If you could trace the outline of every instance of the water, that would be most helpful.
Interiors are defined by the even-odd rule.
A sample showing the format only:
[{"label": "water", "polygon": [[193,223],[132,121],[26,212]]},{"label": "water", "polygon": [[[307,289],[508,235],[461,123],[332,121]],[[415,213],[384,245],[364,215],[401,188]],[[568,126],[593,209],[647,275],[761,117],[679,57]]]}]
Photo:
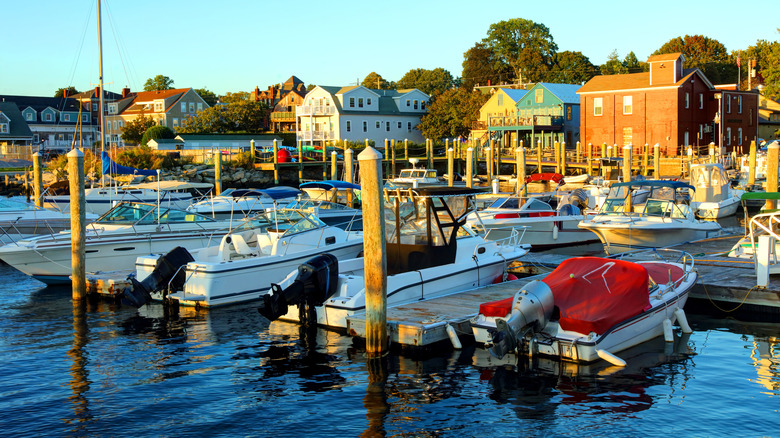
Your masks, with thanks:
[{"label": "water", "polygon": [[251,304],[201,312],[185,309],[177,316],[168,316],[156,305],[137,310],[102,302],[90,303],[82,313],[72,308],[69,288],[48,288],[5,265],[0,267],[5,286],[0,309],[0,422],[4,436],[340,436],[669,436],[780,436],[780,324],[745,323],[689,314],[694,333],[670,345],[659,339],[621,354],[629,363],[624,370],[601,363],[591,366],[564,366],[550,361],[497,363],[480,349],[468,348],[461,352],[420,355],[394,353],[384,361],[366,361],[365,352],[348,337],[324,330],[302,331],[294,324],[264,322]]}]

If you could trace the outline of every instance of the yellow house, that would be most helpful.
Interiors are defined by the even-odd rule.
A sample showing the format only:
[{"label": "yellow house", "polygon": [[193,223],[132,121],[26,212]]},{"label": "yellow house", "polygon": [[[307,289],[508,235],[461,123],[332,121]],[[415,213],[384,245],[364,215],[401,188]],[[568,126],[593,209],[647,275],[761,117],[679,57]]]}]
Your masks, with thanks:
[{"label": "yellow house", "polygon": [[471,138],[477,140],[477,145],[486,146],[489,140],[488,125],[488,118],[496,116],[507,116],[516,112],[516,104],[527,92],[528,90],[504,88],[497,88],[487,102],[480,108],[478,120],[472,123]]},{"label": "yellow house", "polygon": [[780,103],[777,102],[769,98],[761,92],[759,92],[758,119],[758,137],[766,140],[780,138],[780,136],[775,134],[780,128]]}]

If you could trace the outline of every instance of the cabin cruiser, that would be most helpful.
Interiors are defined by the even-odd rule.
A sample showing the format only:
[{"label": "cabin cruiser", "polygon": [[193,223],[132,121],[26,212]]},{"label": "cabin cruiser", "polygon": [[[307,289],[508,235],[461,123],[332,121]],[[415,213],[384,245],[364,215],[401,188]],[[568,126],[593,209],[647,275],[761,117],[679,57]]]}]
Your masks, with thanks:
[{"label": "cabin cruiser", "polygon": [[740,204],[740,195],[745,191],[732,189],[730,180],[722,164],[718,163],[709,163],[705,164],[692,164],[690,171],[690,182],[696,188],[691,201],[691,206],[697,217],[704,219],[718,219],[735,214]]},{"label": "cabin cruiser", "polygon": [[[86,212],[99,215],[103,215],[116,204],[120,202],[132,202],[157,204],[176,209],[185,209],[197,199],[193,191],[207,190],[212,188],[214,184],[206,183],[198,183],[179,181],[159,181],[131,185],[91,188],[85,189],[84,197]],[[43,199],[44,207],[55,209],[64,212],[70,211],[70,194],[61,194],[59,195],[45,195]]]},{"label": "cabin cruiser", "polygon": [[207,307],[238,303],[257,299],[258,294],[266,292],[274,281],[279,281],[293,269],[316,255],[327,252],[344,259],[354,258],[361,254],[363,249],[362,234],[327,225],[313,215],[297,210],[279,210],[263,214],[273,224],[268,227],[233,231],[212,242],[210,246],[197,250],[182,251],[179,247],[165,254],[161,251],[136,258],[136,276],[133,290],[126,292],[129,301],[141,306],[151,298],[172,300],[186,306]]},{"label": "cabin cruiser", "polygon": [[[410,158],[409,161],[413,167],[409,169],[402,169],[399,173],[398,177],[388,179],[385,187],[389,189],[396,188],[413,188],[437,186],[448,186],[448,182],[442,178],[439,178],[436,169],[419,168],[415,165],[419,162],[419,158]],[[459,185],[466,185],[461,181],[452,183]]]},{"label": "cabin cruiser", "polygon": [[689,292],[698,280],[693,258],[689,254],[678,251],[662,254],[666,250],[659,250],[649,254],[632,256],[637,261],[591,257],[578,257],[567,259],[543,278],[526,283],[513,297],[480,305],[479,314],[471,321],[476,342],[485,344],[498,359],[509,353],[551,357],[563,361],[588,363],[602,359],[619,366],[625,366],[625,361],[615,354],[663,334],[667,342],[673,342],[672,325],[676,320],[684,332],[691,333],[683,309]]},{"label": "cabin cruiser", "polygon": [[[203,247],[220,238],[232,228],[230,221],[219,221],[193,213],[152,204],[121,202],[101,217],[86,226],[85,241],[85,268],[88,273],[133,269],[137,257],[146,254],[168,251],[171,247],[180,246],[192,249]],[[47,284],[68,284],[72,273],[71,254],[71,231],[43,235],[20,240],[0,247],[0,259],[17,269]]]},{"label": "cabin cruiser", "polygon": [[246,189],[230,188],[225,190],[217,196],[199,201],[185,208],[189,211],[219,219],[225,219],[249,217],[262,212],[275,209],[279,205],[283,205],[295,200],[302,192],[294,188],[281,186],[264,189]]},{"label": "cabin cruiser", "polygon": [[[502,241],[490,241],[472,232],[464,219],[474,207],[474,196],[479,190],[467,188],[429,187],[405,191],[385,205],[385,224],[387,264],[387,305],[393,306],[483,286],[504,278],[508,263],[525,255],[529,250],[521,244],[517,233]],[[366,309],[364,261],[361,257],[351,260],[324,254],[300,266],[283,280],[271,286],[270,291],[262,297],[260,313],[271,321],[277,319],[316,324],[339,329],[346,329],[346,317]]]},{"label": "cabin cruiser", "polygon": [[[708,238],[720,234],[722,228],[717,222],[697,220],[688,202],[688,193],[695,191],[694,187],[686,183],[675,181],[644,180],[643,181],[616,183],[611,186],[609,196],[595,215],[585,218],[578,226],[596,234],[602,242],[607,253],[612,254],[634,249],[657,248]],[[629,201],[633,192],[639,189],[649,190],[645,204],[636,205]]]},{"label": "cabin cruiser", "polygon": [[[0,198],[0,244],[12,243],[22,239],[38,235],[51,234],[70,229],[71,221],[69,212],[41,208],[32,203],[20,199]],[[86,214],[86,219],[91,222],[99,217],[93,214]]]}]

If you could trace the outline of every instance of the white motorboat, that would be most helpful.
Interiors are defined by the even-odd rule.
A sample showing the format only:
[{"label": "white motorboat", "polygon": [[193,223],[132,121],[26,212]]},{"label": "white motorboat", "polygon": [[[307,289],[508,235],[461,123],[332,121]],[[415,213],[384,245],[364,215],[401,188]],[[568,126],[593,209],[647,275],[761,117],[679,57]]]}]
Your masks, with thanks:
[{"label": "white motorboat", "polygon": [[293,210],[298,210],[313,214],[323,222],[328,225],[336,226],[349,231],[362,230],[362,210],[349,207],[340,203],[318,200],[313,200],[307,197],[301,197],[283,206],[284,209]]},{"label": "white motorboat", "polygon": [[[439,177],[436,169],[419,168],[415,165],[419,162],[419,158],[410,158],[409,161],[413,167],[409,169],[402,169],[397,177],[388,179],[384,188],[390,189],[399,188],[413,188],[437,186],[449,186],[448,180]],[[461,181],[454,181],[452,185],[465,186],[465,182]]]},{"label": "white motorboat", "polygon": [[696,188],[691,201],[691,206],[697,217],[704,219],[718,219],[735,214],[740,204],[740,195],[745,191],[732,189],[730,180],[721,163],[708,163],[706,164],[692,164],[690,171],[690,182]]},{"label": "white motorboat", "polygon": [[565,260],[552,272],[540,280],[534,280],[521,287],[515,295],[504,300],[481,304],[479,314],[471,321],[476,341],[484,344],[499,358],[509,353],[548,356],[564,361],[589,362],[604,359],[616,365],[626,365],[615,353],[662,335],[668,340],[673,342],[672,325],[676,320],[684,332],[691,332],[682,310],[689,292],[697,280],[693,258],[686,253],[676,251],[670,252],[674,261],[667,261],[660,254],[663,250],[652,253],[655,258],[636,262],[626,260],[591,257],[578,257]]},{"label": "white motorboat", "polygon": [[[762,180],[766,179],[767,160],[767,156],[766,152],[757,152],[755,162],[755,180]],[[749,177],[750,167],[750,162],[749,155],[743,155],[739,157],[739,166],[740,178],[746,181]]]},{"label": "white motorboat", "polygon": [[356,206],[360,206],[360,186],[349,182],[334,180],[326,180],[324,181],[311,181],[300,184],[299,187],[312,201],[324,201],[343,204],[351,204]]},{"label": "white motorboat", "polygon": [[[85,268],[88,273],[133,269],[137,257],[144,254],[164,252],[178,246],[194,249],[202,247],[222,237],[231,227],[229,221],[216,221],[210,218],[185,211],[148,204],[123,202],[117,205],[104,215],[87,225],[85,237]],[[17,241],[0,247],[0,259],[17,269],[47,284],[68,284],[72,273],[71,256],[71,234],[69,230],[58,233],[43,235]]]},{"label": "white motorboat", "polygon": [[[504,241],[488,241],[464,227],[466,215],[473,209],[476,190],[467,188],[430,187],[414,190],[403,195],[396,208],[386,208],[387,290],[387,305],[392,306],[436,297],[489,284],[505,275],[508,263],[525,255],[529,250],[520,244],[517,233]],[[260,313],[270,320],[280,319],[301,322],[307,321],[328,327],[345,329],[347,316],[365,310],[364,260],[360,258],[351,260],[333,258],[326,254],[311,260],[271,287],[271,291],[262,298]],[[309,310],[299,310],[296,305]]]},{"label": "white motorboat", "polygon": [[780,211],[776,209],[768,210],[762,210],[750,218],[746,204],[750,202],[759,202],[763,204],[767,201],[773,201],[780,206],[780,192],[750,192],[742,194],[741,198],[745,215],[745,235],[732,247],[726,256],[740,258],[751,259],[758,263],[757,255],[759,247],[759,239],[763,236],[770,237],[767,242],[769,246],[765,256],[766,260],[761,261],[769,266],[769,273],[780,273],[780,264],[778,258],[780,251]]},{"label": "white motorboat", "polygon": [[[99,215],[104,214],[115,205],[122,202],[152,203],[175,209],[184,209],[194,202],[196,198],[192,192],[196,190],[207,190],[213,187],[213,184],[205,183],[196,183],[180,181],[160,181],[155,182],[130,185],[94,188],[85,189],[84,199],[87,212]],[[47,195],[43,197],[44,206],[64,212],[69,212],[70,206],[70,194],[62,195]]]},{"label": "white motorboat", "polygon": [[344,259],[357,257],[363,251],[363,241],[361,232],[348,232],[340,228],[327,225],[313,215],[294,210],[280,210],[265,214],[274,225],[261,229],[248,229],[227,234],[211,246],[193,251],[183,257],[175,256],[177,264],[170,273],[171,277],[179,270],[182,279],[169,285],[170,277],[159,280],[161,264],[167,267],[172,263],[162,251],[137,258],[136,263],[136,303],[143,304],[148,294],[157,299],[170,299],[186,306],[210,307],[254,300],[270,288],[272,282],[280,281],[292,270],[312,257],[325,252]]},{"label": "white motorboat", "polygon": [[224,219],[250,217],[256,214],[276,208],[295,200],[301,191],[294,188],[281,186],[264,189],[246,189],[230,188],[225,190],[217,196],[199,201],[186,207],[187,211],[189,211],[219,219]]},{"label": "white motorboat", "polygon": [[[721,233],[722,228],[717,222],[697,220],[687,201],[687,195],[683,191],[695,191],[695,187],[682,182],[670,181],[645,180],[634,182],[616,183],[611,186],[609,196],[595,215],[585,218],[578,226],[583,229],[593,231],[602,242],[607,253],[612,254],[634,249],[657,248],[713,237]],[[626,201],[637,189],[645,189],[649,191],[646,202],[638,206]]]},{"label": "white motorboat", "polygon": [[[64,213],[57,210],[41,208],[32,203],[19,199],[1,198],[0,203],[0,244],[12,243],[22,239],[38,235],[51,234],[70,229],[71,223],[69,212]],[[93,214],[86,214],[86,219],[91,222],[99,217]]]}]

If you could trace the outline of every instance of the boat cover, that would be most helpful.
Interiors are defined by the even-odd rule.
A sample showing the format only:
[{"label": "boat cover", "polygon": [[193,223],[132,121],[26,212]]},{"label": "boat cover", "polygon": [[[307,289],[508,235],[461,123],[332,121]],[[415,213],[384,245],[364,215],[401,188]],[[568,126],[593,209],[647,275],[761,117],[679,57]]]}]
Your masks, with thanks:
[{"label": "boat cover", "polygon": [[101,152],[102,168],[102,174],[126,175],[124,174],[135,175],[153,176],[157,175],[157,170],[151,169],[137,169],[132,167],[120,165],[112,160],[107,152],[103,151]]},{"label": "boat cover", "polygon": [[617,324],[637,315],[650,308],[648,285],[648,272],[642,265],[622,260],[617,260],[594,257],[579,257],[566,260],[542,280],[552,289],[555,304],[560,310],[559,324],[562,329],[585,334],[592,332],[602,334]]},{"label": "boat cover", "polygon": [[563,175],[558,173],[537,173],[526,176],[525,183],[541,181],[559,183],[563,180]]}]

